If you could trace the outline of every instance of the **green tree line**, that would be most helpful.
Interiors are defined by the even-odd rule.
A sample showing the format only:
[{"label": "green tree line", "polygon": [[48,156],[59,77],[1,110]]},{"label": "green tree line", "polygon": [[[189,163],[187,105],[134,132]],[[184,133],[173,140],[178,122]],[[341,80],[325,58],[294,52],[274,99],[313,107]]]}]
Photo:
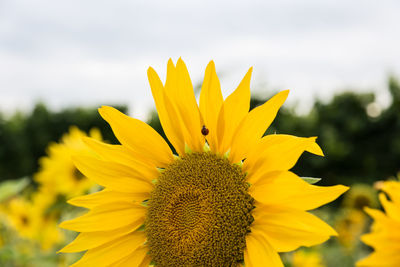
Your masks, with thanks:
[{"label": "green tree line", "polygon": [[[400,84],[395,78],[389,78],[388,85],[391,97],[391,104],[377,116],[368,116],[367,107],[375,101],[375,95],[371,93],[363,93],[347,92],[336,95],[330,102],[316,101],[308,115],[297,115],[293,108],[286,106],[280,110],[277,117],[266,134],[278,133],[302,136],[318,136],[318,142],[325,152],[324,158],[305,153],[293,170],[301,176],[308,176],[324,178],[319,184],[345,184],[349,185],[356,182],[364,182],[369,183],[396,175],[400,168]],[[63,134],[68,131],[69,125],[75,125],[87,132],[92,126],[100,129],[104,138],[112,143],[117,142],[106,122],[98,114],[96,108],[71,108],[56,112],[51,111],[42,103],[38,103],[30,114],[17,113],[10,118],[6,118],[0,114],[0,180],[13,179],[31,175],[37,171],[39,157],[45,155],[47,144],[52,141],[58,141]],[[165,137],[156,112],[152,111],[148,123]],[[254,96],[251,101],[251,109],[265,102],[267,98],[263,99]],[[125,113],[127,112],[126,106],[119,106],[118,109]]]}]

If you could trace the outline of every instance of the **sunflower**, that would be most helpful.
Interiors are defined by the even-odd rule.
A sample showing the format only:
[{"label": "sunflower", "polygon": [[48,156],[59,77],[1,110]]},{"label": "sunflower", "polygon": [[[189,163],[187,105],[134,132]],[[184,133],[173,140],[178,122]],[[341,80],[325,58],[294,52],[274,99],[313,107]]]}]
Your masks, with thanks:
[{"label": "sunflower", "polygon": [[[35,181],[39,183],[41,191],[45,191],[50,195],[56,196],[61,195],[68,197],[68,198],[80,195],[84,193],[91,188],[94,184],[91,180],[87,179],[74,165],[71,156],[76,153],[83,154],[90,154],[90,151],[81,139],[88,135],[73,125],[70,129],[68,133],[64,134],[59,143],[51,143],[47,149],[47,156],[43,157],[39,160],[40,170],[34,177]],[[89,135],[97,140],[101,140],[101,135],[98,129],[92,129]]]},{"label": "sunflower", "polygon": [[9,223],[19,234],[21,236],[25,238],[32,239],[34,238],[37,223],[40,219],[39,215],[34,212],[32,203],[24,198],[22,197],[17,197],[12,199],[11,199],[6,208],[5,213]]},{"label": "sunflower", "polygon": [[365,210],[374,220],[371,228],[371,232],[362,236],[361,239],[364,243],[374,248],[374,252],[367,257],[357,262],[357,267],[371,267],[376,266],[395,267],[399,266],[400,260],[400,182],[396,181],[387,181],[380,184],[381,190],[389,196],[390,201],[384,193],[379,194],[379,199],[386,213],[379,210],[369,208],[365,208]]},{"label": "sunflower", "polygon": [[53,214],[48,212],[49,207],[53,202],[53,198],[47,194],[35,192],[32,196],[32,199],[28,199],[23,196],[19,196],[12,199],[2,208],[2,212],[9,226],[17,232],[20,237],[38,243],[44,251],[53,247],[53,245],[61,242],[64,238],[63,234],[57,226],[59,217]]},{"label": "sunflower", "polygon": [[31,201],[32,208],[32,212],[35,216],[39,218],[36,225],[35,234],[35,239],[41,246],[42,250],[47,250],[52,249],[54,245],[59,244],[65,239],[64,235],[60,228],[57,226],[60,220],[60,213],[61,211],[56,208],[58,203],[56,198],[49,192],[44,190],[46,188],[39,188],[39,190],[33,193]]},{"label": "sunflower", "polygon": [[371,186],[366,184],[353,184],[350,189],[346,194],[344,197],[342,204],[345,208],[350,209],[354,209],[362,211],[364,207],[367,207],[374,208],[378,207],[378,202],[376,190]]},{"label": "sunflower", "polygon": [[126,116],[113,108],[105,106],[99,109],[100,114],[110,125],[121,145],[109,145],[85,137],[85,142],[97,153],[96,157],[78,155],[74,159],[77,168],[85,175],[105,187],[102,191],[70,200],[70,204],[91,209],[87,214],[61,224],[63,228],[81,232],[74,241],[60,251],[67,252],[87,251],[74,266],[198,266],[283,266],[278,252],[292,251],[301,246],[311,246],[325,241],[336,233],[332,228],[315,216],[307,212],[335,199],[348,189],[344,186],[319,187],[311,185],[290,171],[304,150],[322,156],[322,151],[315,142],[316,137],[306,138],[275,134],[262,137],[288,95],[288,91],[281,92],[262,105],[249,112],[251,68],[235,91],[223,100],[213,61],[207,66],[198,106],[187,69],[181,58],[175,66],[170,59],[167,66],[167,78],[164,85],[154,70],[149,67],[148,76],[152,92],[164,132],[178,154],[173,153],[164,139],[148,125],[139,120]]},{"label": "sunflower", "polygon": [[350,253],[356,246],[359,242],[360,235],[364,232],[367,222],[367,216],[361,211],[357,209],[342,209],[340,215],[337,219],[335,224],[335,228],[339,234],[338,239],[342,246],[349,250]]}]

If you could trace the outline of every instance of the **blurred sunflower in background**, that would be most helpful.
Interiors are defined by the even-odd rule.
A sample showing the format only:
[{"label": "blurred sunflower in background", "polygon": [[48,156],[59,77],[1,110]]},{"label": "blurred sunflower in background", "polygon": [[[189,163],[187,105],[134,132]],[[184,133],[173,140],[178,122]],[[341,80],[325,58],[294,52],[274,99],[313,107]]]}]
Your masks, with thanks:
[{"label": "blurred sunflower in background", "polygon": [[371,228],[371,232],[362,236],[361,240],[366,244],[372,247],[375,250],[369,256],[357,262],[357,267],[374,267],[378,266],[393,267],[399,266],[400,260],[400,181],[386,181],[378,184],[380,188],[384,193],[379,193],[379,199],[385,211],[385,213],[379,210],[369,208],[365,208],[365,210],[374,220]]},{"label": "blurred sunflower in background", "polygon": [[[39,172],[35,174],[34,179],[39,185],[40,190],[46,194],[54,196],[63,196],[69,198],[83,194],[88,190],[93,187],[94,183],[89,179],[86,178],[74,165],[71,157],[76,154],[86,155],[90,155],[91,152],[81,139],[88,135],[74,126],[72,126],[68,133],[64,134],[59,143],[50,143],[47,150],[47,156],[40,158],[39,163],[40,167]],[[90,131],[89,136],[96,140],[102,140],[101,134],[98,129],[95,128]]]},{"label": "blurred sunflower in background", "polygon": [[338,233],[338,240],[343,247],[347,250],[347,253],[354,253],[354,249],[358,248],[360,235],[364,233],[368,222],[367,217],[363,210],[365,207],[374,208],[378,206],[377,194],[375,189],[371,185],[365,184],[354,184],[347,193],[346,193],[342,202],[342,208],[339,210],[338,215],[335,221],[335,228]]},{"label": "blurred sunflower in background", "polygon": [[362,211],[366,207],[374,208],[378,207],[378,202],[376,190],[370,185],[366,184],[353,184],[350,189],[345,195],[342,204],[344,208],[358,210]]},{"label": "blurred sunflower in background", "polygon": [[7,213],[10,225],[23,237],[28,238],[33,238],[36,233],[37,228],[36,228],[38,220],[40,219],[40,214],[35,214],[32,203],[26,199],[22,197],[18,197],[12,199],[9,203],[7,209]]},{"label": "blurred sunflower in background", "polygon": [[170,60],[167,66],[167,78],[164,85],[153,69],[149,68],[148,75],[153,95],[163,129],[178,155],[174,155],[165,140],[147,124],[129,117],[110,107],[99,108],[100,114],[110,125],[121,145],[108,145],[93,139],[85,138],[85,142],[98,156],[89,156],[86,152],[74,158],[75,164],[82,173],[104,187],[103,191],[69,200],[70,204],[91,209],[87,214],[61,224],[63,228],[81,232],[75,240],[60,251],[69,252],[87,251],[73,266],[146,266],[150,264],[158,266],[234,266],[244,264],[248,267],[257,266],[283,266],[278,252],[292,251],[301,246],[310,246],[324,242],[331,236],[337,235],[335,230],[315,216],[307,212],[335,199],[348,189],[344,186],[319,187],[309,184],[290,171],[304,151],[323,156],[322,151],[316,143],[316,137],[306,138],[278,134],[262,137],[287,97],[288,91],[280,92],[264,104],[249,112],[251,68],[233,94],[223,100],[213,61],[207,66],[198,107],[187,68],[180,58],[176,65]]},{"label": "blurred sunflower in background", "polygon": [[53,199],[41,194],[34,192],[31,198],[24,195],[18,196],[13,198],[3,206],[1,211],[4,218],[3,219],[10,228],[16,231],[21,238],[39,243],[42,250],[50,250],[54,244],[58,244],[64,241],[64,237],[57,225],[59,221],[59,216],[48,212],[48,208],[53,204]]},{"label": "blurred sunflower in background", "polygon": [[[65,242],[65,237],[64,233],[58,226],[60,219],[65,212],[71,212],[71,209],[66,209],[65,199],[87,192],[93,188],[94,183],[82,175],[75,167],[71,158],[74,153],[85,154],[91,153],[81,139],[88,135],[73,125],[68,133],[64,134],[59,143],[51,143],[48,148],[48,155],[40,159],[39,164],[40,168],[39,172],[34,175],[34,180],[38,183],[37,188],[27,187],[26,178],[22,179],[22,186],[17,185],[19,182],[9,185],[10,188],[14,186],[19,190],[25,187],[24,191],[11,195],[4,194],[5,198],[1,200],[1,205],[0,209],[1,221],[10,231],[15,231],[22,240],[32,241],[31,248],[31,252],[35,250],[38,243],[42,252],[50,251],[55,246]],[[7,244],[11,246],[14,244],[18,247],[20,242],[11,235],[6,234],[8,239]],[[101,140],[100,132],[96,129],[90,130],[90,136],[96,140]],[[30,246],[24,246],[25,249]]]},{"label": "blurred sunflower in background", "polygon": [[340,214],[336,220],[335,227],[338,233],[338,239],[341,245],[346,249],[347,249],[348,253],[352,253],[353,249],[357,247],[360,237],[366,227],[367,223],[367,217],[362,211],[355,209],[341,209]]}]

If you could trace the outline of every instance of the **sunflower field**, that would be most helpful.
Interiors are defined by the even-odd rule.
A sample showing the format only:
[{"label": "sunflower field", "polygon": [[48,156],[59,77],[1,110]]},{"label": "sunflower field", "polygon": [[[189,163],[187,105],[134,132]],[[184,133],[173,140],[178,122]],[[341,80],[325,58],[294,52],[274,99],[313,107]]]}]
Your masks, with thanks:
[{"label": "sunflower field", "polygon": [[207,66],[199,88],[194,88],[184,62],[180,59],[176,62],[168,61],[166,81],[162,81],[154,69],[148,68],[149,81],[155,104],[146,122],[129,117],[127,106],[82,107],[54,111],[39,102],[30,113],[0,114],[0,267],[85,266],[233,266],[259,267],[270,266],[304,267],[400,266],[400,82],[394,77],[388,78],[390,104],[383,108],[378,107],[374,93],[344,92],[333,97],[329,102],[317,100],[307,114],[297,114],[295,106],[284,104],[289,91],[263,96],[250,95],[251,68],[227,98],[222,97],[220,82],[212,60]]}]

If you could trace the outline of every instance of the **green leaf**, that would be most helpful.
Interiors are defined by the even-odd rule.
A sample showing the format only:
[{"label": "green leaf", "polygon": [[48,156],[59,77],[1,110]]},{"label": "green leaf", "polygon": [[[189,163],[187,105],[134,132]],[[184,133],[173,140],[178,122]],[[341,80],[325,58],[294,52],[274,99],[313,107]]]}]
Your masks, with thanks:
[{"label": "green leaf", "polygon": [[5,200],[10,197],[14,196],[20,192],[29,185],[30,181],[29,177],[25,177],[17,180],[11,180],[5,181],[0,184],[0,202]]},{"label": "green leaf", "polygon": [[320,181],[321,179],[321,178],[305,177],[301,177],[301,179],[302,179],[308,183],[310,184],[314,184]]}]

